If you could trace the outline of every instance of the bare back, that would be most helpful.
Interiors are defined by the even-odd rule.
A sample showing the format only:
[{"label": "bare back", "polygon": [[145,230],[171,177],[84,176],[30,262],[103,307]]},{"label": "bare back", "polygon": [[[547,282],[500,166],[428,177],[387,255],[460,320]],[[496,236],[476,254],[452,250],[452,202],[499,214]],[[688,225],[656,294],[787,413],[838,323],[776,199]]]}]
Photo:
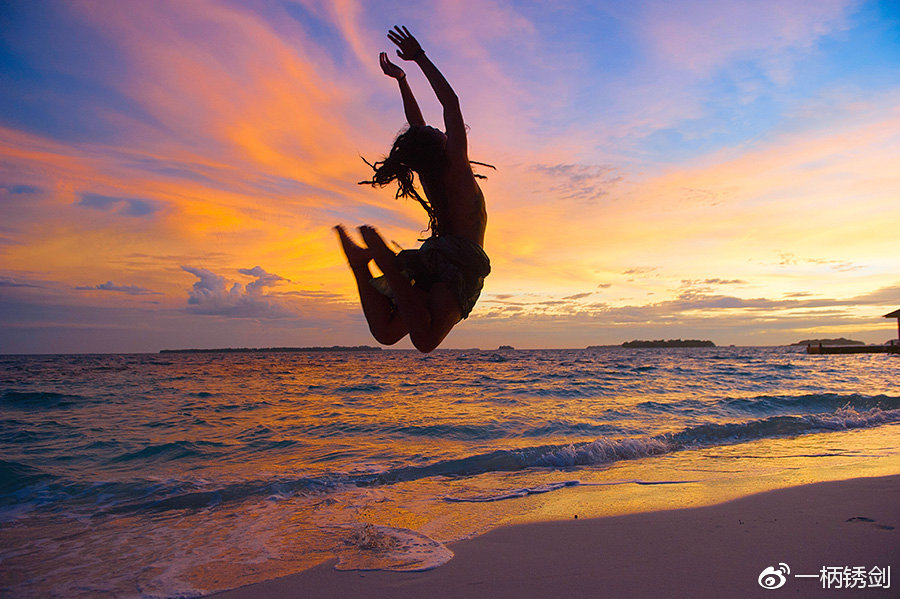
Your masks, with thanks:
[{"label": "bare back", "polygon": [[[446,206],[446,214],[439,210],[437,217],[443,232],[468,239],[483,247],[487,216],[484,195],[473,174],[469,165],[456,165],[451,161],[447,168],[436,176],[421,179],[422,187],[432,206]],[[446,202],[432,201],[442,195],[446,198]]]}]

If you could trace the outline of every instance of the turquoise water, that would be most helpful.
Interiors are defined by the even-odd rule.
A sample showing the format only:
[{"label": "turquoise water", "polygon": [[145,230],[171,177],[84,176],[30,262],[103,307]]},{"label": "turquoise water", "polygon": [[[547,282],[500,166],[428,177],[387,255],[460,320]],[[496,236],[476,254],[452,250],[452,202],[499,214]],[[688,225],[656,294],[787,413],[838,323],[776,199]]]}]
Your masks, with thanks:
[{"label": "turquoise water", "polygon": [[900,358],[888,355],[809,356],[794,348],[707,348],[654,350],[439,351],[426,356],[406,351],[62,356],[0,356],[0,585],[5,595],[20,597],[161,597],[194,596],[292,572],[338,555],[341,567],[428,568],[450,559],[445,544],[531,514],[536,518],[575,501],[582,513],[603,513],[591,504],[640,497],[649,502],[678,486],[678,501],[693,502],[689,489],[740,487],[737,481],[776,473],[784,481],[818,480],[829,467],[846,477],[878,463],[895,464],[900,406]]}]

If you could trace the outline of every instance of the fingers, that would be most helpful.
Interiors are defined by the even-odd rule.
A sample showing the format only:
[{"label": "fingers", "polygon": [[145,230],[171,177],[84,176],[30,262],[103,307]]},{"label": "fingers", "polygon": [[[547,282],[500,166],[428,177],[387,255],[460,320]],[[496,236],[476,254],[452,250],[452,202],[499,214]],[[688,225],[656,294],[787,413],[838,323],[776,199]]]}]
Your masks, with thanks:
[{"label": "fingers", "polygon": [[395,27],[387,32],[388,39],[398,47],[397,55],[403,60],[414,60],[414,57],[421,53],[421,48],[418,42],[405,26],[393,26]]},{"label": "fingers", "polygon": [[403,69],[390,61],[386,52],[380,52],[379,58],[380,66],[384,74],[395,79],[399,79],[405,76]]},{"label": "fingers", "polygon": [[395,26],[393,29],[388,31],[387,35],[390,40],[399,46],[403,41],[413,38],[413,37],[405,26]]}]

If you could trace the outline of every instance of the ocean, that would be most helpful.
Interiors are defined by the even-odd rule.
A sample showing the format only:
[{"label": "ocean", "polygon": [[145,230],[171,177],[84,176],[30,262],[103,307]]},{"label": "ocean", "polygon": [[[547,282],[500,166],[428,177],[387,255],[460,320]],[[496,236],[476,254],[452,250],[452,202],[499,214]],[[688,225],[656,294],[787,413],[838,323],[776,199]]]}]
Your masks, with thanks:
[{"label": "ocean", "polygon": [[435,567],[453,557],[448,544],[506,524],[533,520],[587,517],[708,504],[763,490],[811,482],[900,472],[900,357],[891,355],[806,355],[801,348],[723,348],[546,350],[440,350],[428,355],[406,350],[102,355],[0,356],[0,595],[7,597],[192,597],[292,573],[336,557],[338,568],[414,570]]}]

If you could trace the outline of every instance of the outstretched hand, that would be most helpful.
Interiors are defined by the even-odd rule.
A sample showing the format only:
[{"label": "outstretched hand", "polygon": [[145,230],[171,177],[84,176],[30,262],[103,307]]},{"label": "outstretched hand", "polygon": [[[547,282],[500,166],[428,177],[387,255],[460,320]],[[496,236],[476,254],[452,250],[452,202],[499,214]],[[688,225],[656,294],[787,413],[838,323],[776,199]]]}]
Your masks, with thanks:
[{"label": "outstretched hand", "polygon": [[403,69],[393,63],[389,60],[386,52],[381,52],[379,56],[380,65],[384,74],[395,79],[399,80],[406,76]]},{"label": "outstretched hand", "polygon": [[395,26],[393,29],[388,31],[387,36],[392,42],[398,46],[397,55],[402,59],[408,61],[415,60],[421,56],[424,52],[419,43],[405,26]]}]

